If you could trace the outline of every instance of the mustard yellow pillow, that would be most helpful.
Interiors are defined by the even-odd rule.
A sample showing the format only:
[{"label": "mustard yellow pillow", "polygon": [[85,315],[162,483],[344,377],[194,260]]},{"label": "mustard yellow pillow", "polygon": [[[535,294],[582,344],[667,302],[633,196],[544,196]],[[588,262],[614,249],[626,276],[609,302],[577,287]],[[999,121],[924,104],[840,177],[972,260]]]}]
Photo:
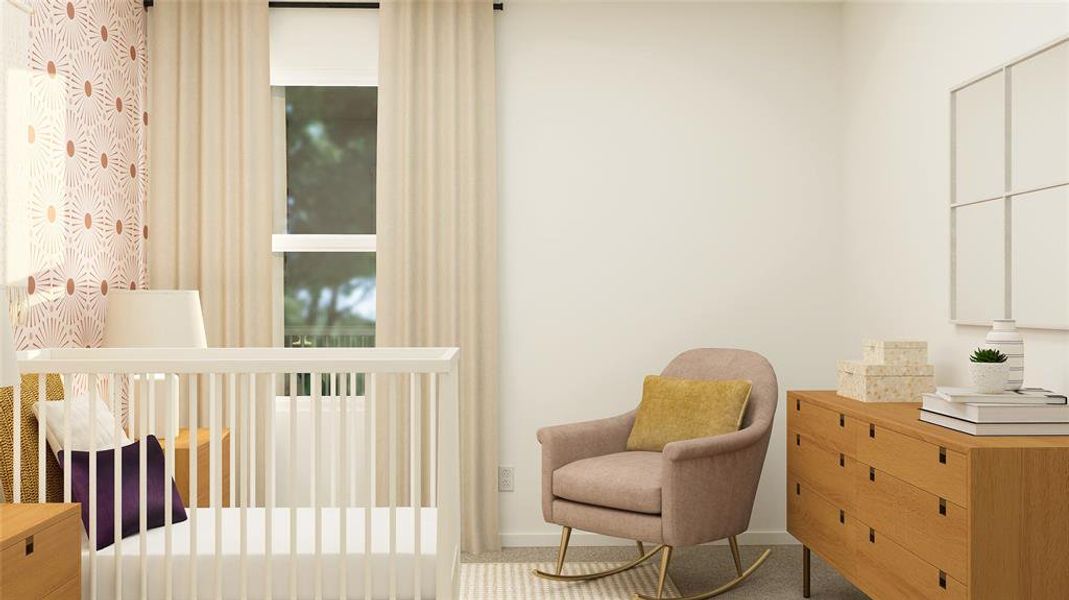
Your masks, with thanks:
[{"label": "mustard yellow pillow", "polygon": [[626,450],[660,451],[670,442],[718,435],[738,430],[742,422],[752,385],[750,381],[738,380],[692,380],[650,375],[644,379],[643,396],[626,446]]}]

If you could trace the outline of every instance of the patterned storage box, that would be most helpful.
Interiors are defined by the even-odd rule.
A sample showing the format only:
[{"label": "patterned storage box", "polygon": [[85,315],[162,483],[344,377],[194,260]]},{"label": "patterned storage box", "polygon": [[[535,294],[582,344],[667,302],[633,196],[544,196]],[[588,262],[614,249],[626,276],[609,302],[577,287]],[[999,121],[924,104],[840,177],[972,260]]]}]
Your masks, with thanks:
[{"label": "patterned storage box", "polygon": [[914,365],[872,364],[862,361],[839,361],[838,378],[838,395],[866,402],[919,402],[923,393],[933,392],[935,388],[934,375],[934,366],[924,364]]},{"label": "patterned storage box", "polygon": [[864,362],[871,364],[896,365],[924,365],[928,363],[927,348],[927,343],[923,341],[889,341],[868,340],[864,341]]}]

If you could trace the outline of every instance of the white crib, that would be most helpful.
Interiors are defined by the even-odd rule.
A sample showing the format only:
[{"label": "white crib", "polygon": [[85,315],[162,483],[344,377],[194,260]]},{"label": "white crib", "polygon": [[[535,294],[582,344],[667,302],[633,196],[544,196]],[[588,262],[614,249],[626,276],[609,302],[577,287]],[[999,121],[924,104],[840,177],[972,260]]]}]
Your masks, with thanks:
[{"label": "white crib", "polygon": [[[189,452],[188,520],[172,524],[170,494],[165,494],[165,525],[159,529],[146,529],[146,460],[143,444],[139,459],[140,533],[123,539],[117,524],[112,545],[97,552],[93,543],[83,545],[83,599],[153,598],[270,598],[456,599],[459,582],[459,436],[457,348],[241,348],[237,349],[49,349],[19,354],[21,372],[62,374],[65,400],[89,394],[89,439],[95,439],[97,398],[112,408],[116,454],[120,431],[135,439],[162,427],[164,437],[181,427],[210,429],[209,482],[198,481],[197,451]],[[89,539],[96,539],[96,452],[104,448],[89,447]],[[37,435],[42,441],[47,423],[40,420],[38,431],[21,432],[16,418],[13,501],[20,502],[20,435]],[[175,444],[165,444],[165,472],[169,480],[175,475]],[[229,482],[223,482],[223,430],[228,428]],[[38,489],[45,489],[45,443],[40,443]],[[209,505],[197,505],[198,486],[209,485]],[[64,500],[71,501],[70,468],[63,472]],[[64,439],[70,439],[70,407],[64,404]],[[121,477],[115,476],[115,513],[120,513]],[[70,445],[64,443],[64,464],[71,465]],[[15,414],[20,414],[21,393],[15,390]],[[45,377],[39,377],[39,399],[45,396]],[[408,465],[405,482],[398,481],[402,465]],[[223,491],[229,485],[229,506],[224,506]],[[406,483],[408,494],[399,494],[398,483]]]}]

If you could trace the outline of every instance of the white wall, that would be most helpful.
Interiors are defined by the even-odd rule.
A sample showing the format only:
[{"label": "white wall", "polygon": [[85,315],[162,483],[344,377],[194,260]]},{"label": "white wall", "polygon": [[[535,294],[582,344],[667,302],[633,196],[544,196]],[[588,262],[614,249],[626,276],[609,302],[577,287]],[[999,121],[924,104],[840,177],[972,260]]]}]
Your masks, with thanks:
[{"label": "white wall", "polygon": [[[540,449],[534,434],[542,426],[614,415],[638,405],[643,375],[659,371],[679,351],[698,346],[736,346],[763,352],[777,369],[781,389],[834,387],[835,359],[860,353],[860,339],[841,325],[843,278],[840,238],[840,6],[831,4],[511,3],[497,17],[502,326],[501,332],[500,461],[515,468],[515,492],[501,494],[503,543],[556,545],[560,530],[543,523],[540,505]],[[779,419],[751,523],[753,542],[785,541],[783,418]]]},{"label": "white wall", "polygon": [[[949,216],[949,88],[1069,32],[1069,3],[997,3],[849,3],[843,8],[844,106],[847,112],[844,145],[843,192],[845,279],[850,282],[846,298],[848,329],[876,337],[904,335],[928,340],[941,384],[967,384],[966,359],[969,350],[982,341],[987,329],[948,324]],[[1026,384],[1069,390],[1069,332],[1026,330]]]}]

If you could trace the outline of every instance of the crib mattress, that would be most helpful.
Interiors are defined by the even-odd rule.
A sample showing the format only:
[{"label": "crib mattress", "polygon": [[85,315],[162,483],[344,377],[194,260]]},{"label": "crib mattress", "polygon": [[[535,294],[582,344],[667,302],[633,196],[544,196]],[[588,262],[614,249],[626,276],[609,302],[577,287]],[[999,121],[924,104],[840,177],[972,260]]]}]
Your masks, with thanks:
[{"label": "crib mattress", "polygon": [[[389,508],[372,508],[371,585],[373,598],[389,598],[392,581],[399,599],[414,598],[416,569],[419,565],[422,598],[435,598],[435,577],[437,516],[434,508],[422,508],[420,512],[420,555],[415,555],[415,528],[412,508],[398,507],[396,511],[396,536],[393,565],[390,560]],[[267,558],[265,508],[248,508],[246,520],[247,598],[265,598],[269,575],[273,598],[290,598],[290,526],[291,510],[285,507],[272,510],[272,556]],[[172,526],[173,598],[190,598],[191,565],[195,565],[197,597],[214,599],[216,574],[215,513],[211,508],[189,509],[190,519]],[[322,508],[322,598],[327,599],[339,598],[341,568],[346,571],[348,598],[365,598],[365,516],[363,508],[347,508],[347,553],[340,555],[340,508]],[[296,598],[316,597],[315,510],[309,507],[296,508]],[[222,508],[222,545],[219,562],[223,599],[241,599],[240,508]],[[165,598],[165,532],[162,527],[145,533],[148,598]],[[138,598],[140,594],[140,535],[133,535],[121,541],[122,598]],[[119,598],[115,585],[115,546],[97,551],[97,598]],[[83,598],[89,598],[90,574],[89,551],[83,535]],[[193,527],[196,531],[196,559],[190,551]]]}]

